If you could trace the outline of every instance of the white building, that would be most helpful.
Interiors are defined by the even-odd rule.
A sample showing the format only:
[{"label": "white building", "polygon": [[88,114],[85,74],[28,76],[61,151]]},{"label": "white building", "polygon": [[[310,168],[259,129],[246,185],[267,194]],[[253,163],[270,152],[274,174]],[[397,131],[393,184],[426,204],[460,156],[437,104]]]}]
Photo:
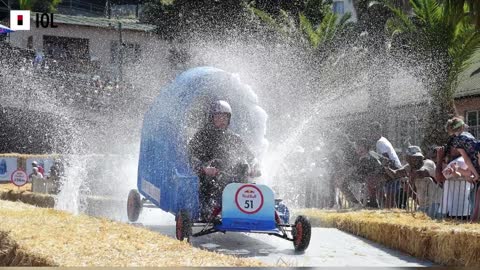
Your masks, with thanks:
[{"label": "white building", "polygon": [[[32,13],[31,22],[31,30],[11,33],[10,42],[14,47],[27,48],[43,52],[46,58],[62,61],[80,62],[84,61],[99,64],[102,69],[116,71],[121,57],[123,58],[122,64],[141,63],[155,55],[168,55],[168,44],[154,34],[155,26],[151,25],[141,24],[133,20],[124,20],[109,19],[102,17],[90,17],[55,14],[54,21],[57,28],[36,28],[35,13]],[[125,50],[120,54],[120,39],[121,39]]]}]

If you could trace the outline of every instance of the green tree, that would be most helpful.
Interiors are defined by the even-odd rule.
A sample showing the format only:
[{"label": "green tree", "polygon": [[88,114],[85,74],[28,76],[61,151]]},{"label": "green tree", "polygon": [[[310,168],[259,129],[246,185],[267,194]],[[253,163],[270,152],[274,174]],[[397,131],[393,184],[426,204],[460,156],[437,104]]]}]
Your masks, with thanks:
[{"label": "green tree", "polygon": [[326,15],[330,13],[331,13],[332,7],[332,1],[330,0],[309,0],[305,1],[305,6],[303,11],[303,15],[314,25],[317,25],[321,23]]},{"label": "green tree", "polygon": [[63,1],[61,0],[19,0],[18,2],[20,9],[26,9],[37,12],[54,12],[56,11],[56,7]]},{"label": "green tree", "polygon": [[395,16],[387,22],[387,29],[392,38],[393,54],[398,57],[406,57],[411,61],[409,65],[419,67],[416,71],[429,91],[432,105],[429,115],[425,135],[424,146],[444,143],[446,136],[443,126],[450,115],[455,113],[454,94],[458,84],[458,76],[470,63],[470,59],[480,48],[480,33],[472,22],[471,6],[465,0],[462,6],[451,4],[455,1],[427,0],[409,0],[413,10],[413,15],[408,15],[405,11],[390,4],[386,4]]},{"label": "green tree", "polygon": [[19,0],[19,3],[20,9],[25,10],[31,10],[34,0]]},{"label": "green tree", "polygon": [[472,23],[475,24],[476,29],[480,29],[480,1],[476,0],[445,0],[445,4],[453,6],[456,9],[460,9],[460,10],[465,8],[465,5],[468,5],[468,15],[471,19]]},{"label": "green tree", "polygon": [[[277,16],[272,15],[255,7],[250,7],[253,13],[262,21],[285,37],[289,40],[297,42],[299,37],[309,44],[311,49],[315,50],[332,44],[339,34],[349,26],[348,21],[351,17],[350,13],[344,14],[341,18],[331,10],[331,6],[328,8],[322,8],[322,14],[318,14],[312,19],[311,13],[309,17],[301,11],[298,15],[298,21],[282,9]],[[317,18],[323,18],[320,20]]]},{"label": "green tree", "polygon": [[344,14],[341,18],[330,10],[328,10],[325,14],[321,22],[316,25],[305,15],[301,13],[300,15],[300,26],[308,40],[314,49],[318,48],[320,46],[324,46],[333,42],[337,36],[337,33],[341,32],[348,26],[347,21],[351,18],[351,14],[349,13]]},{"label": "green tree", "polygon": [[157,33],[165,39],[170,40],[174,38],[178,32],[180,27],[180,20],[179,15],[176,10],[172,3],[166,3],[160,0],[146,0],[143,6],[143,13],[140,18],[140,22],[152,24],[157,26]]},{"label": "green tree", "polygon": [[198,0],[194,1],[186,0],[175,0],[171,1],[159,0],[147,0],[144,2],[143,17],[141,21],[152,24],[157,25],[159,33],[169,38],[177,38],[181,37],[186,38],[194,34],[206,34],[212,36],[218,36],[233,29],[244,29],[248,28],[247,21],[244,16],[247,14],[247,0],[224,0],[220,1],[208,0]]}]

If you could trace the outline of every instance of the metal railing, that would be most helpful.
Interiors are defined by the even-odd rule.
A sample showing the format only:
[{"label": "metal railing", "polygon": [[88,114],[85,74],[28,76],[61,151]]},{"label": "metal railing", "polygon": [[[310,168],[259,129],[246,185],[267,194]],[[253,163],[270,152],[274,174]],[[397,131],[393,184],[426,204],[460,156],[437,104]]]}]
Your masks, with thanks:
[{"label": "metal railing", "polygon": [[335,185],[332,180],[329,185],[333,184],[334,188],[326,186],[323,181],[323,193],[313,194],[315,187],[306,189],[306,194],[305,207],[310,208],[316,208],[357,209],[361,208],[376,209],[402,209],[408,212],[422,212],[434,219],[447,219],[471,221],[478,221],[478,216],[480,209],[480,201],[479,182],[474,183],[467,181],[461,177],[446,179],[443,183],[436,183],[430,178],[420,178],[411,183],[408,178],[402,178],[374,183],[348,183],[348,185]]}]

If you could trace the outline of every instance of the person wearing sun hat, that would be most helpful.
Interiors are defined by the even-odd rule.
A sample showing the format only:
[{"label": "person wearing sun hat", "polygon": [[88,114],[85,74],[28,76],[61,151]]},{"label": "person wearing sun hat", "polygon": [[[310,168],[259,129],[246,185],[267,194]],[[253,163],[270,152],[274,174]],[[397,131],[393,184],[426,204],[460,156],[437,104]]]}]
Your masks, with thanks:
[{"label": "person wearing sun hat", "polygon": [[480,167],[479,158],[480,146],[480,142],[472,136],[467,135],[465,132],[468,127],[460,117],[453,117],[447,121],[446,130],[451,137],[450,145],[459,152],[464,159],[467,165],[469,170],[473,173],[474,177],[473,181],[477,181],[479,177]]},{"label": "person wearing sun hat", "polygon": [[415,194],[416,200],[418,204],[418,210],[424,212],[431,217],[435,217],[438,212],[443,192],[439,184],[435,179],[435,172],[436,164],[431,160],[425,158],[420,147],[418,146],[410,146],[405,150],[407,164],[398,170],[387,170],[387,173],[394,177],[408,177],[408,182]]},{"label": "person wearing sun hat", "polygon": [[[463,121],[460,117],[454,117],[448,120],[446,126],[446,130],[453,138],[451,142],[451,147],[457,150],[461,155],[464,159],[469,171],[475,176],[471,180],[474,182],[479,182],[480,164],[480,141],[476,139],[472,136],[466,136],[465,131],[469,128]],[[480,191],[478,183],[475,187],[476,188],[474,198],[474,205],[472,213],[472,220],[476,221],[479,219],[480,209]]]}]

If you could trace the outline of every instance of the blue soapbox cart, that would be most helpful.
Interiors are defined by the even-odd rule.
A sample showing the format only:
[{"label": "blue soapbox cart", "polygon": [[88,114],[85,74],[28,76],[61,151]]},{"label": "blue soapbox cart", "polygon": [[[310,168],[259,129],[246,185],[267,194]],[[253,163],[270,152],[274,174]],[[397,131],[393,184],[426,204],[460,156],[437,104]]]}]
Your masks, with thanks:
[{"label": "blue soapbox cart", "polygon": [[[188,141],[198,129],[204,125],[207,120],[208,105],[214,100],[222,99],[228,101],[232,107],[233,113],[231,121],[231,128],[243,137],[248,145],[260,150],[265,144],[265,130],[266,114],[257,104],[257,98],[248,86],[240,82],[238,77],[222,70],[210,67],[199,67],[187,71],[178,76],[171,84],[164,88],[145,115],[142,129],[138,171],[137,190],[131,190],[128,196],[127,207],[128,218],[132,222],[137,221],[143,207],[157,207],[175,215],[177,239],[182,240],[217,232],[237,232],[262,233],[279,237],[293,242],[296,251],[303,251],[309,246],[311,232],[311,224],[305,216],[298,216],[293,224],[289,223],[288,208],[275,198],[272,189],[265,185],[245,182],[228,184],[222,194],[222,205],[217,209],[219,216],[215,212],[216,220],[200,221],[199,200],[199,180],[189,167],[187,149]],[[194,233],[193,228],[201,229]]]}]

